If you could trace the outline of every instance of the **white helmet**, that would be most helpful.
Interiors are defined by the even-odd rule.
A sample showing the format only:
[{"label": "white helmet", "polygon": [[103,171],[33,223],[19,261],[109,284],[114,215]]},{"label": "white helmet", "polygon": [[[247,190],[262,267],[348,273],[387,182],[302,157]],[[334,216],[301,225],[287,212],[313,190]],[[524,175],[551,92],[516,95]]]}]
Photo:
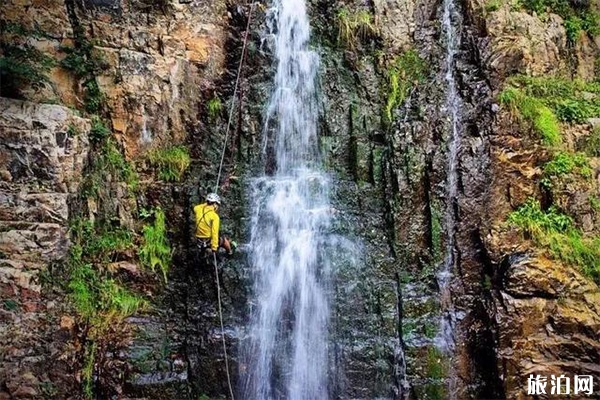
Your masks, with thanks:
[{"label": "white helmet", "polygon": [[216,203],[220,205],[221,204],[221,200],[219,195],[215,193],[211,193],[206,196],[206,201],[210,203]]}]

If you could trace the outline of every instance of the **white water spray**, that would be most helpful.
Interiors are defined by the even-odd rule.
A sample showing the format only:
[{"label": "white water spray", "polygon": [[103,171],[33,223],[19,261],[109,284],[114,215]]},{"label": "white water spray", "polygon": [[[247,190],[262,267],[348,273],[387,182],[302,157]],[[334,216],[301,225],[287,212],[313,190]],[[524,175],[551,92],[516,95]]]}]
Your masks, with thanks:
[{"label": "white water spray", "polygon": [[255,276],[255,305],[250,328],[247,369],[243,384],[244,399],[328,399],[328,325],[330,313],[326,291],[329,273],[323,250],[330,222],[329,179],[318,167],[316,76],[319,64],[318,55],[309,49],[310,28],[304,0],[276,0],[272,12],[274,47],[277,64],[273,93],[268,107],[265,134],[274,152],[275,172],[271,175],[264,175],[252,181],[252,207],[250,259]]}]

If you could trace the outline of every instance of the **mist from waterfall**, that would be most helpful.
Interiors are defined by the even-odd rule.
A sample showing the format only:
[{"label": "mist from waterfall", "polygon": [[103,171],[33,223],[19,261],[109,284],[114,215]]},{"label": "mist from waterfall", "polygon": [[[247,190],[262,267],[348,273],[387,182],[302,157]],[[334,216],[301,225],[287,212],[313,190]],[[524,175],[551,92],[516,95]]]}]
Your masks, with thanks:
[{"label": "mist from waterfall", "polygon": [[275,0],[269,18],[276,64],[273,92],[268,107],[265,126],[265,159],[276,163],[270,174],[265,173],[251,181],[251,217],[250,262],[254,277],[254,304],[246,349],[246,372],[242,375],[243,399],[328,399],[328,326],[330,313],[327,289],[330,273],[324,249],[330,223],[329,178],[321,169],[318,149],[316,77],[319,66],[319,56],[309,48],[310,28],[304,0]]}]

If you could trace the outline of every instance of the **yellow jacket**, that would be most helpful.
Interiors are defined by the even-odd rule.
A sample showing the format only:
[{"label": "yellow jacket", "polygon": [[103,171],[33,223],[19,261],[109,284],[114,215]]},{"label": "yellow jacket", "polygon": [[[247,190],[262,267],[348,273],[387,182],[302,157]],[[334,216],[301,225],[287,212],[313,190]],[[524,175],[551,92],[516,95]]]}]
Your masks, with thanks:
[{"label": "yellow jacket", "polygon": [[210,239],[211,244],[211,248],[213,251],[217,251],[219,244],[219,236],[220,218],[214,208],[214,205],[208,205],[207,202],[194,207],[195,218],[196,222],[196,232],[195,236],[202,239]]}]

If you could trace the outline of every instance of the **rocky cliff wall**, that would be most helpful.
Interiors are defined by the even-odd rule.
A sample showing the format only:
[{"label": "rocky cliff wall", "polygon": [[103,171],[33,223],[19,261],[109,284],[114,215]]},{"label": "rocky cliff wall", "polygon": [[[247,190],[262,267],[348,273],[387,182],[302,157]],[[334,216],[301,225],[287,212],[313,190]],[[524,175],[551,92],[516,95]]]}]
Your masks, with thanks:
[{"label": "rocky cliff wall", "polygon": [[[332,398],[447,398],[453,393],[459,398],[523,398],[528,374],[598,374],[599,288],[583,267],[556,256],[544,241],[506,220],[533,196],[546,213],[553,204],[570,217],[590,249],[595,246],[599,214],[591,199],[598,195],[598,159],[589,155],[589,175],[548,176],[546,164],[560,152],[580,151],[594,134],[587,118],[559,122],[563,147],[546,146],[533,125],[500,97],[517,75],[595,81],[598,47],[592,31],[573,30],[573,16],[531,11],[522,2],[457,2],[461,43],[454,71],[462,101],[457,203],[446,196],[448,126],[440,1],[329,2],[310,1],[314,42],[321,56],[321,146],[327,167],[334,179],[335,232],[347,237],[353,250],[340,255],[332,291],[335,307],[332,330]],[[213,270],[198,267],[191,231],[190,207],[213,187],[250,8],[247,4],[201,1],[30,1],[10,1],[1,9],[2,93],[2,109],[1,175],[0,238],[3,315],[0,395],[6,398],[65,398],[82,396],[168,398],[218,397],[227,393],[220,339]],[[260,151],[263,106],[269,94],[272,59],[266,38],[268,5],[260,2],[253,9],[247,51],[222,180],[224,230],[245,241],[244,181],[258,165],[269,164]],[[105,330],[74,301],[74,273],[84,271],[68,242],[93,254],[82,257],[105,288],[112,281],[153,305],[119,319],[115,329]],[[238,352],[248,314],[248,269],[243,252],[221,266],[225,321],[234,377],[245,365]],[[454,252],[457,262],[450,288],[455,315],[455,351],[445,353],[439,344],[441,319],[445,314],[437,278],[448,240],[442,213],[451,208],[457,221]],[[172,260],[166,283],[138,255],[158,207],[165,212]],[[190,162],[173,182],[167,182],[152,153],[184,144]],[[112,251],[82,240],[82,234],[111,239]],[[115,310],[98,303],[93,317],[111,315]],[[593,103],[598,94],[589,88],[576,91]],[[116,241],[119,232],[129,239]]]}]

